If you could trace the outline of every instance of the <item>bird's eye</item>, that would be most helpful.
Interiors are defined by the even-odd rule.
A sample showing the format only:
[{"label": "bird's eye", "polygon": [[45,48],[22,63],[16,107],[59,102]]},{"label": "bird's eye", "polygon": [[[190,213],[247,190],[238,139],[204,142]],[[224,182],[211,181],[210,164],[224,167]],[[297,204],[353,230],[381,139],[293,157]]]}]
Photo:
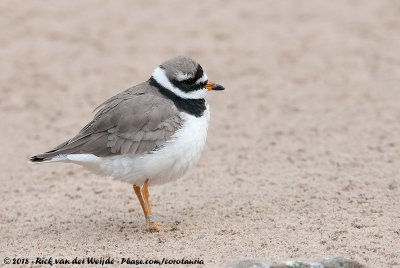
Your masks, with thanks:
[{"label": "bird's eye", "polygon": [[182,82],[186,85],[192,85],[194,81],[192,80],[194,79],[187,79],[183,81]]}]

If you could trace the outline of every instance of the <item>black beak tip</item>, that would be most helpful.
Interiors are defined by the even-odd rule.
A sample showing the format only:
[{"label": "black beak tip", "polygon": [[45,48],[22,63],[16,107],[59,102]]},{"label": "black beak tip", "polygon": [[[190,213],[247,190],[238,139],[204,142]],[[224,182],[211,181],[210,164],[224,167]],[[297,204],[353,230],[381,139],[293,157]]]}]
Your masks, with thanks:
[{"label": "black beak tip", "polygon": [[222,85],[216,84],[214,88],[212,89],[215,90],[224,90],[225,89]]}]

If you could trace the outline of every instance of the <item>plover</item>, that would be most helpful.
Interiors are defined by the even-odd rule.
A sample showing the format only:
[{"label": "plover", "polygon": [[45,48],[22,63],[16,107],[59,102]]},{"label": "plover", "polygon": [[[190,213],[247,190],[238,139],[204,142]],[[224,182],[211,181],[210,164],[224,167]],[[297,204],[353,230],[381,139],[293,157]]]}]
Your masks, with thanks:
[{"label": "plover", "polygon": [[224,90],[223,86],[209,82],[206,74],[200,65],[189,57],[177,56],[164,62],[154,70],[149,80],[126,90],[112,97],[99,106],[93,119],[74,137],[45,153],[31,157],[30,162],[46,163],[51,162],[63,162],[79,164],[95,173],[112,177],[133,184],[133,188],[144,213],[148,230],[153,231],[158,230],[158,226],[154,220],[149,203],[148,185],[165,183],[179,178],[195,165],[199,159],[205,143],[210,115],[209,106],[205,100],[207,90]]}]

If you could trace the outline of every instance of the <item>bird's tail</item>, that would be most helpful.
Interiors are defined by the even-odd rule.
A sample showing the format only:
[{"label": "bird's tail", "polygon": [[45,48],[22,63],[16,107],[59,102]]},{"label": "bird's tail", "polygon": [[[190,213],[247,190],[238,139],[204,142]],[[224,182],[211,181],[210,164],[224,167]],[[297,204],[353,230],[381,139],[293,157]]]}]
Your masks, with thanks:
[{"label": "bird's tail", "polygon": [[65,149],[65,147],[68,143],[68,141],[66,141],[58,146],[52,150],[41,154],[30,157],[29,162],[34,163],[44,163],[49,162],[60,161],[65,160],[65,156],[73,150],[68,149],[70,148]]},{"label": "bird's tail", "polygon": [[44,162],[50,160],[49,158],[45,159],[47,158],[40,156],[42,155],[38,155],[30,157],[29,162],[33,163],[37,163]]},{"label": "bird's tail", "polygon": [[29,159],[29,162],[32,163],[46,163],[50,162],[63,161],[67,160],[67,155],[61,154],[59,154],[55,156],[47,156],[48,153],[44,153],[44,154],[33,156]]}]

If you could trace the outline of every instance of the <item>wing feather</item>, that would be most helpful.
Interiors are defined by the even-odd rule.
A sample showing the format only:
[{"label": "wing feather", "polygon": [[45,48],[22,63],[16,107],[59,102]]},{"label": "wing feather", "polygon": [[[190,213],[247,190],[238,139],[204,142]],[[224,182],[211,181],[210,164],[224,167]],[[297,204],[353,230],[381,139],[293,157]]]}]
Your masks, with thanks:
[{"label": "wing feather", "polygon": [[52,150],[41,155],[34,156],[37,158],[48,159],[61,154],[79,154],[84,153],[93,154],[97,156],[109,156],[121,154],[141,154],[155,150],[161,146],[179,129],[183,122],[182,118],[179,116],[179,112],[172,102],[162,97],[151,94],[133,94],[131,92],[126,91],[113,97],[102,104],[92,120],[73,138],[61,144]]}]

